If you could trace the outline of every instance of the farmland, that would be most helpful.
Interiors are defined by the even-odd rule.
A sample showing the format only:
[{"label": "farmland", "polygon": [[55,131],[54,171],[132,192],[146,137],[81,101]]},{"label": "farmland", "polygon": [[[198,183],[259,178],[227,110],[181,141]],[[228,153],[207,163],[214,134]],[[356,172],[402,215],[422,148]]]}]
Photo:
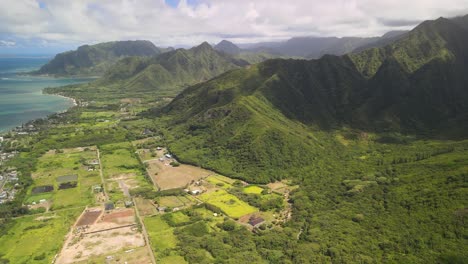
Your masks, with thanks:
[{"label": "farmland", "polygon": [[[110,212],[103,212],[101,208],[93,208],[85,211],[70,232],[57,259],[57,263],[73,263],[93,259],[97,259],[101,256],[117,256],[128,258],[132,255],[135,250],[140,251],[141,248],[145,249],[145,242],[142,234],[138,231],[135,219],[135,214],[133,209],[117,209]],[[136,257],[143,263],[150,262],[148,252],[142,256]]]},{"label": "farmland", "polygon": [[126,142],[104,145],[101,148],[101,158],[106,187],[109,193],[110,200],[116,202],[131,198],[130,197],[129,190],[141,187],[149,187],[152,185],[145,179],[144,170],[137,158],[133,150],[133,146],[127,142]]},{"label": "farmland", "polygon": [[59,252],[64,240],[66,234],[81,211],[80,209],[73,209],[55,213],[50,213],[39,216],[29,216],[17,219],[11,223],[7,234],[0,236],[0,258],[10,259],[10,263],[51,263],[55,255]]},{"label": "farmland", "polygon": [[46,200],[49,205],[56,209],[78,206],[83,206],[96,203],[96,198],[92,191],[92,186],[102,184],[98,172],[98,167],[91,167],[87,163],[91,160],[95,160],[97,156],[95,147],[88,147],[86,148],[80,148],[56,150],[51,150],[39,158],[37,169],[32,174],[34,183],[30,188],[26,202],[30,204],[37,203],[42,200]]},{"label": "farmland", "polygon": [[229,193],[224,190],[216,190],[214,191],[205,193],[200,196],[200,199],[207,203],[217,207],[223,212],[229,216],[236,219],[244,215],[250,214],[259,210],[255,208],[240,200],[235,196]]}]

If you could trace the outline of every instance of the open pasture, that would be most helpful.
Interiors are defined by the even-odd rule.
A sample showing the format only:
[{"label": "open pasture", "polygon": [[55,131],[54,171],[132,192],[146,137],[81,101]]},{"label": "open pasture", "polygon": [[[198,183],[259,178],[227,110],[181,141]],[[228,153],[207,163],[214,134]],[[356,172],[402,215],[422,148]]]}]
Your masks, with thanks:
[{"label": "open pasture", "polygon": [[73,223],[82,210],[80,209],[73,209],[54,213],[49,213],[45,214],[40,217],[36,216],[29,216],[13,220],[6,234],[0,236],[0,251],[3,259],[9,260],[9,263],[51,263],[55,256],[59,251],[63,243],[65,236]]}]

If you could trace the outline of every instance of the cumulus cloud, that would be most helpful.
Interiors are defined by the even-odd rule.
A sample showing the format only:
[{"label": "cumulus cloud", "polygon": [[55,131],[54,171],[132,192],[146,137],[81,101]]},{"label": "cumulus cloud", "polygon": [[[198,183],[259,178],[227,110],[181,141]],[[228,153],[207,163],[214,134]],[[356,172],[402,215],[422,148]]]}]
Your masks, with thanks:
[{"label": "cumulus cloud", "polygon": [[468,1],[464,0],[378,0],[293,0],[289,1],[269,0],[180,0],[176,6],[172,0],[170,5],[164,0],[76,0],[72,1],[54,0],[0,0],[0,33],[26,38],[40,38],[52,43],[94,43],[104,41],[128,39],[148,39],[161,46],[182,44],[191,45],[204,41],[215,42],[225,38],[238,42],[266,41],[284,39],[295,36],[371,36],[380,35],[391,30],[409,29],[424,20],[468,14]]}]

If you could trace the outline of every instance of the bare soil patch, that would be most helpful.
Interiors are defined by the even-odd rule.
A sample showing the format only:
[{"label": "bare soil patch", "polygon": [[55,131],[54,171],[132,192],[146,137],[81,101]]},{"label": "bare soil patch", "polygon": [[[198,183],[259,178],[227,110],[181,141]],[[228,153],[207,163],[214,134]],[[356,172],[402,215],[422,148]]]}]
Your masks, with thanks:
[{"label": "bare soil patch", "polygon": [[182,164],[178,167],[174,167],[170,165],[171,160],[167,159],[161,160],[157,159],[148,161],[148,173],[153,179],[153,180],[161,190],[166,190],[180,188],[184,188],[189,185],[192,181],[196,181],[203,178],[213,174],[213,172],[197,167],[189,165]]},{"label": "bare soil patch", "polygon": [[145,247],[144,252],[139,251],[138,255],[134,257],[130,257],[131,253],[137,249],[145,246],[145,242],[144,237],[139,231],[136,225],[133,209],[125,209],[115,210],[108,213],[102,213],[102,208],[99,210],[95,209],[84,212],[71,232],[70,232],[58,257],[56,263],[74,263],[94,259],[98,259],[103,258],[110,261],[112,259],[106,259],[110,254],[116,256],[116,259],[128,259],[133,261],[128,263],[148,263],[149,255]]},{"label": "bare soil patch", "polygon": [[94,224],[97,219],[98,219],[102,212],[101,210],[87,210],[80,218],[77,223],[76,226],[84,226]]},{"label": "bare soil patch", "polygon": [[133,209],[121,209],[123,210],[114,211],[107,213],[103,215],[100,221],[104,222],[108,222],[120,224],[129,224],[134,223],[135,217],[135,213]]}]

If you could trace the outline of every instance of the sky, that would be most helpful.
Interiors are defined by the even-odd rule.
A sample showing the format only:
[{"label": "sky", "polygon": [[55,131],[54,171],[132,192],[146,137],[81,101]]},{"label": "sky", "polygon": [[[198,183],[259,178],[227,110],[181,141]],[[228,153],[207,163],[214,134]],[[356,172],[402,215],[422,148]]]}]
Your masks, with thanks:
[{"label": "sky", "polygon": [[451,17],[468,14],[468,0],[278,0],[0,0],[0,53],[54,53],[75,48],[80,45],[119,40],[146,39],[161,47],[174,46],[192,46],[205,41],[216,43],[225,38],[236,43],[251,43],[265,41],[277,41],[299,36],[357,36],[364,37],[381,35],[392,30],[409,30],[422,21],[442,17]]}]

